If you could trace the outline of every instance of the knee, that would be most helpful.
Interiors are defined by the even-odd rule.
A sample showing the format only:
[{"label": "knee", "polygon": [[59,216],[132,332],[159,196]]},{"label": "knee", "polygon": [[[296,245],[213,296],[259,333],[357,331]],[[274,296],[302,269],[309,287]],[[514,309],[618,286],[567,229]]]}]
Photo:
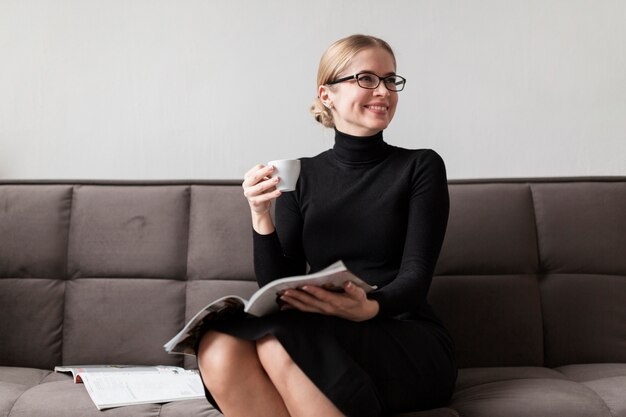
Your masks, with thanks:
[{"label": "knee", "polygon": [[290,370],[293,369],[294,363],[289,354],[278,340],[274,336],[268,335],[263,338],[258,340],[256,344],[256,350],[261,364],[266,372],[275,383],[281,381],[286,381]]},{"label": "knee", "polygon": [[252,353],[256,354],[252,342],[242,340],[226,334],[213,331],[209,331],[202,338],[197,353],[198,365],[203,376],[204,381],[208,388],[215,387],[223,387],[229,385],[229,379],[236,379],[240,377],[237,374],[237,366],[246,362],[246,356]]}]

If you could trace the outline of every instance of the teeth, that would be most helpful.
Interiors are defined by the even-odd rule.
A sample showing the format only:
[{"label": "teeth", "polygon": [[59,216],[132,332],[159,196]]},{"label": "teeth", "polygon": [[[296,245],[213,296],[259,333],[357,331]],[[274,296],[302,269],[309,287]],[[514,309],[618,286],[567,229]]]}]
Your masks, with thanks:
[{"label": "teeth", "polygon": [[387,109],[387,107],[381,106],[367,106],[368,108],[381,111],[386,111]]}]

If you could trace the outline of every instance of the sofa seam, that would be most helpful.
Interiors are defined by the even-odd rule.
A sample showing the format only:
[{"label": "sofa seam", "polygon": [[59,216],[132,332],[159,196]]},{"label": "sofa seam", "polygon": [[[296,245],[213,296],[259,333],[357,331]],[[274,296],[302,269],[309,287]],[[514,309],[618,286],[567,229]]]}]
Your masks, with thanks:
[{"label": "sofa seam", "polygon": [[188,281],[189,267],[190,246],[191,236],[191,226],[192,204],[192,196],[193,188],[190,184],[187,188],[188,192],[188,196],[187,219],[187,239],[186,243],[185,264],[184,279],[186,283]]},{"label": "sofa seam", "polygon": [[[580,385],[584,387],[595,395],[602,403],[604,405],[610,416],[615,417],[617,417],[616,416],[606,402],[598,392],[584,383],[584,382],[576,381],[559,370],[555,368],[549,368],[563,375],[570,381]],[[585,381],[585,382],[589,382],[590,381]]]},{"label": "sofa seam", "polygon": [[[187,187],[188,191],[187,235],[185,263],[184,284],[184,299],[182,313],[182,319],[183,317],[182,326],[186,325],[185,324],[187,319],[186,315],[188,302],[189,284],[189,263],[191,239],[191,222],[193,198],[193,185],[190,185]],[[185,368],[185,361],[182,357],[181,366],[183,368]],[[161,412],[162,408],[159,412],[159,417]]]},{"label": "sofa seam", "polygon": [[37,385],[41,385],[43,380],[47,378],[48,376],[52,374],[52,372],[51,370],[49,374],[48,372],[48,374],[44,376],[39,380]]},{"label": "sofa seam", "polygon": [[543,294],[541,287],[541,284],[545,276],[545,269],[542,263],[542,258],[541,243],[537,209],[537,200],[533,184],[528,183],[532,207],[532,211],[535,233],[535,239],[537,259],[536,273],[538,296],[539,294],[539,306],[541,318],[542,352],[542,366],[546,366],[547,358],[547,345],[545,313]]},{"label": "sofa seam", "polygon": [[63,311],[61,323],[61,338],[60,365],[63,365],[64,361],[65,324],[67,312],[67,297],[68,281],[70,280],[69,271],[69,259],[71,231],[71,227],[73,215],[76,184],[71,187],[70,205],[68,221],[67,232],[65,271],[63,283],[64,287],[63,292]]},{"label": "sofa seam", "polygon": [[69,279],[69,258],[71,230],[71,226],[73,214],[75,193],[75,184],[71,188],[70,202],[68,222],[67,230],[66,253],[65,252],[64,276],[65,280]]},{"label": "sofa seam", "polygon": [[[546,368],[553,370],[557,372],[565,377],[564,379],[539,377],[535,378],[509,378],[500,380],[477,384],[465,389],[472,389],[470,388],[485,386],[501,382],[511,381],[528,380],[540,379],[563,380],[568,381],[581,386],[592,393],[598,398],[608,412],[610,416],[615,417],[616,416],[609,407],[602,397],[594,390],[581,382],[575,381],[556,369],[550,368]],[[466,390],[464,389],[462,390],[455,390],[455,393],[460,392]],[[448,405],[454,407],[454,403],[452,402]]]},{"label": "sofa seam", "polygon": [[[485,386],[497,383],[511,381],[534,380],[540,379],[561,380],[565,380],[573,382],[577,382],[560,373],[566,378],[561,379],[553,377],[529,377],[509,378],[499,379],[487,382],[475,384],[468,387],[460,390],[456,390],[455,392],[459,392],[468,389],[472,389],[470,388]],[[552,369],[547,367],[537,367],[539,368]]]},{"label": "sofa seam", "polygon": [[537,205],[537,200],[534,189],[533,184],[528,183],[530,194],[531,202],[533,209],[532,211],[535,231],[536,248],[537,260],[537,269],[536,271],[539,276],[545,274],[545,269],[542,263],[542,255],[540,234],[538,222]]},{"label": "sofa seam", "polygon": [[22,396],[32,389],[34,387],[30,387],[23,392],[16,398],[6,416],[6,417],[10,417],[12,413],[15,406]]}]

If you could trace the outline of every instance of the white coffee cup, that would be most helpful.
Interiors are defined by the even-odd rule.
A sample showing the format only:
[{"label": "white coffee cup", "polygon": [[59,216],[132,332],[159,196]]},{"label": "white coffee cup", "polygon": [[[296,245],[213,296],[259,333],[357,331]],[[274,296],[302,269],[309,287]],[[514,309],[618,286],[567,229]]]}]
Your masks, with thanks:
[{"label": "white coffee cup", "polygon": [[276,187],[279,191],[285,192],[294,191],[298,180],[301,168],[300,160],[274,160],[267,163],[275,167],[274,171],[271,173],[270,178],[278,176],[280,179]]}]

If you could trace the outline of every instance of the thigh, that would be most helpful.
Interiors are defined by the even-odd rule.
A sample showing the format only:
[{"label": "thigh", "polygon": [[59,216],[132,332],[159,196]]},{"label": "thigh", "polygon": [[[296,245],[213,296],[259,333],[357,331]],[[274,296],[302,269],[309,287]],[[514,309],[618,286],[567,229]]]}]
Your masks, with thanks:
[{"label": "thigh", "polygon": [[425,323],[418,321],[406,321],[391,319],[381,319],[368,322],[363,330],[350,330],[351,325],[338,327],[336,336],[344,345],[354,359],[372,379],[387,410],[398,412],[438,407],[447,403],[453,391],[456,378],[456,369],[451,350],[445,339],[440,337],[438,330]]},{"label": "thigh", "polygon": [[[380,318],[359,323],[319,314],[293,313],[274,319],[272,331],[294,359],[313,380],[318,382],[331,395],[353,395],[357,392],[362,401],[368,402],[364,397],[368,396],[378,402],[381,409],[396,412],[438,407],[447,402],[453,390],[456,377],[456,368],[453,360],[452,347],[438,329],[425,322]],[[339,389],[329,382],[343,380],[344,389]]]}]

